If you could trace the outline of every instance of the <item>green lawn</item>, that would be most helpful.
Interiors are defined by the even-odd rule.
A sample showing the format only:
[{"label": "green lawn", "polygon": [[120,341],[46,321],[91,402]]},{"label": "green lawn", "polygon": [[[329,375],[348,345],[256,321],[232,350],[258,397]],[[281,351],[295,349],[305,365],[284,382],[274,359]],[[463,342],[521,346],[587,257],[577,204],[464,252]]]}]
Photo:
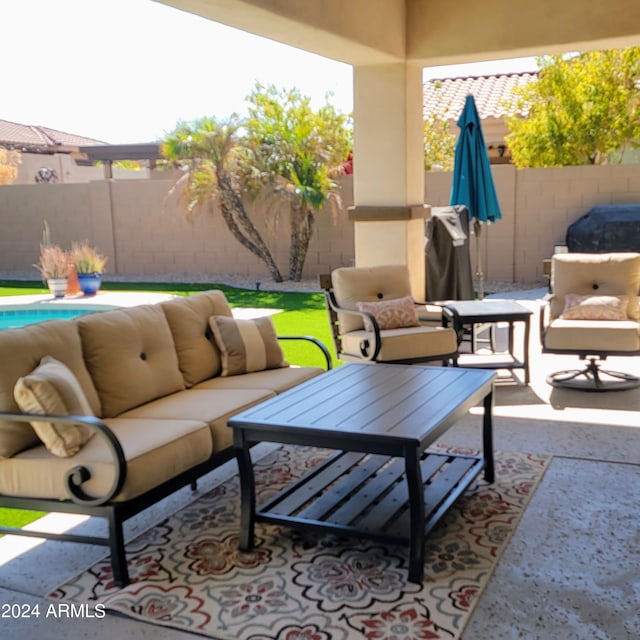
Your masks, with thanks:
[{"label": "green lawn", "polygon": [[[215,284],[111,283],[103,283],[102,290],[109,291],[153,291],[187,296],[198,292],[215,288],[223,291],[232,307],[261,308],[278,309],[282,311],[272,316],[278,335],[308,335],[321,340],[328,348],[336,364],[330,329],[323,294],[319,293],[280,292],[256,291]],[[302,342],[282,341],[282,345],[286,358],[293,364],[312,366],[324,366],[324,358],[314,345]],[[10,296],[47,293],[48,289],[41,282],[4,281],[0,279],[0,296]],[[22,526],[45,514],[36,512],[0,509],[0,523],[10,526]]]}]

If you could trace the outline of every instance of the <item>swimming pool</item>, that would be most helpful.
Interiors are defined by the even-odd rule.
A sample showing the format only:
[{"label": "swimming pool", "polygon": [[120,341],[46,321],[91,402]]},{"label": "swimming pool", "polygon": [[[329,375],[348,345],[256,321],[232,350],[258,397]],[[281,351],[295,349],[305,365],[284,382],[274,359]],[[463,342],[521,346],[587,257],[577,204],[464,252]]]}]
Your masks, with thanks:
[{"label": "swimming pool", "polygon": [[0,330],[19,327],[40,322],[47,320],[58,319],[67,319],[92,312],[112,309],[115,307],[104,305],[68,305],[39,304],[35,305],[26,304],[24,305],[15,305],[4,307],[0,307]]}]

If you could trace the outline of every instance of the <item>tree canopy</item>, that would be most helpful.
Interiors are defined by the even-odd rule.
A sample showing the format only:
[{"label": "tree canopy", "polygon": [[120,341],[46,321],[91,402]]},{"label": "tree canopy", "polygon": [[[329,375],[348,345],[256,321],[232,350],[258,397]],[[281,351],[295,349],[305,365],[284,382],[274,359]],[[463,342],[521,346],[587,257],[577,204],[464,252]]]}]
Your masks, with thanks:
[{"label": "tree canopy", "polygon": [[424,158],[425,170],[440,170],[449,171],[453,169],[455,153],[456,136],[451,129],[448,120],[436,113],[431,113],[426,116],[424,122]]},{"label": "tree canopy", "polygon": [[18,176],[18,165],[21,161],[20,154],[18,151],[10,151],[0,146],[0,185],[8,185],[14,183]]},{"label": "tree canopy", "polygon": [[568,58],[560,56],[547,56],[536,59],[540,68],[538,80],[525,87],[514,90],[515,107],[526,112],[525,116],[512,116],[506,119],[510,132],[506,139],[511,151],[514,164],[518,167],[548,167],[608,163],[611,154],[627,146],[638,146],[640,142],[640,47],[626,49],[588,52]]},{"label": "tree canopy", "polygon": [[328,101],[318,109],[313,109],[310,100],[297,90],[279,91],[272,85],[264,87],[258,83],[248,99],[250,115],[246,118],[232,117],[228,119],[205,118],[189,123],[179,123],[163,142],[163,153],[168,160],[180,163],[187,170],[185,195],[188,213],[192,215],[218,199],[225,223],[236,239],[265,263],[275,281],[282,281],[282,276],[245,203],[246,199],[265,191],[287,204],[290,212],[290,230],[289,279],[300,280],[309,245],[314,229],[315,214],[328,202],[338,197],[338,186],[335,181],[351,148],[350,118],[337,111]]}]

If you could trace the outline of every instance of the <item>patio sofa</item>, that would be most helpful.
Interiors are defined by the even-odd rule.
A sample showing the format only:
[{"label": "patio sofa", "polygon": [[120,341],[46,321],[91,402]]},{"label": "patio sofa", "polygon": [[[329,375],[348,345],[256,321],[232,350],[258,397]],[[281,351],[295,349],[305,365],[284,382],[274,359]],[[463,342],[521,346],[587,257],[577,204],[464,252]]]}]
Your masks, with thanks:
[{"label": "patio sofa", "polygon": [[[233,456],[232,431],[226,426],[230,416],[322,373],[323,367],[289,367],[280,348],[279,339],[304,339],[321,349],[328,369],[332,365],[327,350],[319,341],[308,337],[277,338],[269,317],[236,321],[222,291],[212,290],[188,297],[150,305],[92,313],[69,320],[54,320],[0,332],[0,507],[78,513],[108,518],[108,538],[42,533],[42,537],[105,545],[110,547],[113,578],[119,586],[129,582],[124,550],[122,522],[189,483],[194,490],[197,479]],[[27,533],[0,527],[0,533]]]}]

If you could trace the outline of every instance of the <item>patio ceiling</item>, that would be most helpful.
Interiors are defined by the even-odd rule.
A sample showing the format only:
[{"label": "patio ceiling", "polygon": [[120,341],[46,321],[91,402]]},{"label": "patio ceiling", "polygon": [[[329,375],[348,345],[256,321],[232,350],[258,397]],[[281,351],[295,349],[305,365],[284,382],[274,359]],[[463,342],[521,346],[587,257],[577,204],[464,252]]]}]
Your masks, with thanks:
[{"label": "patio ceiling", "polygon": [[409,62],[427,66],[580,50],[638,45],[640,41],[640,3],[635,0],[540,0],[533,2],[526,0],[455,0],[451,2],[435,0],[297,0],[155,0],[163,3],[242,30],[357,66],[398,62]]}]

